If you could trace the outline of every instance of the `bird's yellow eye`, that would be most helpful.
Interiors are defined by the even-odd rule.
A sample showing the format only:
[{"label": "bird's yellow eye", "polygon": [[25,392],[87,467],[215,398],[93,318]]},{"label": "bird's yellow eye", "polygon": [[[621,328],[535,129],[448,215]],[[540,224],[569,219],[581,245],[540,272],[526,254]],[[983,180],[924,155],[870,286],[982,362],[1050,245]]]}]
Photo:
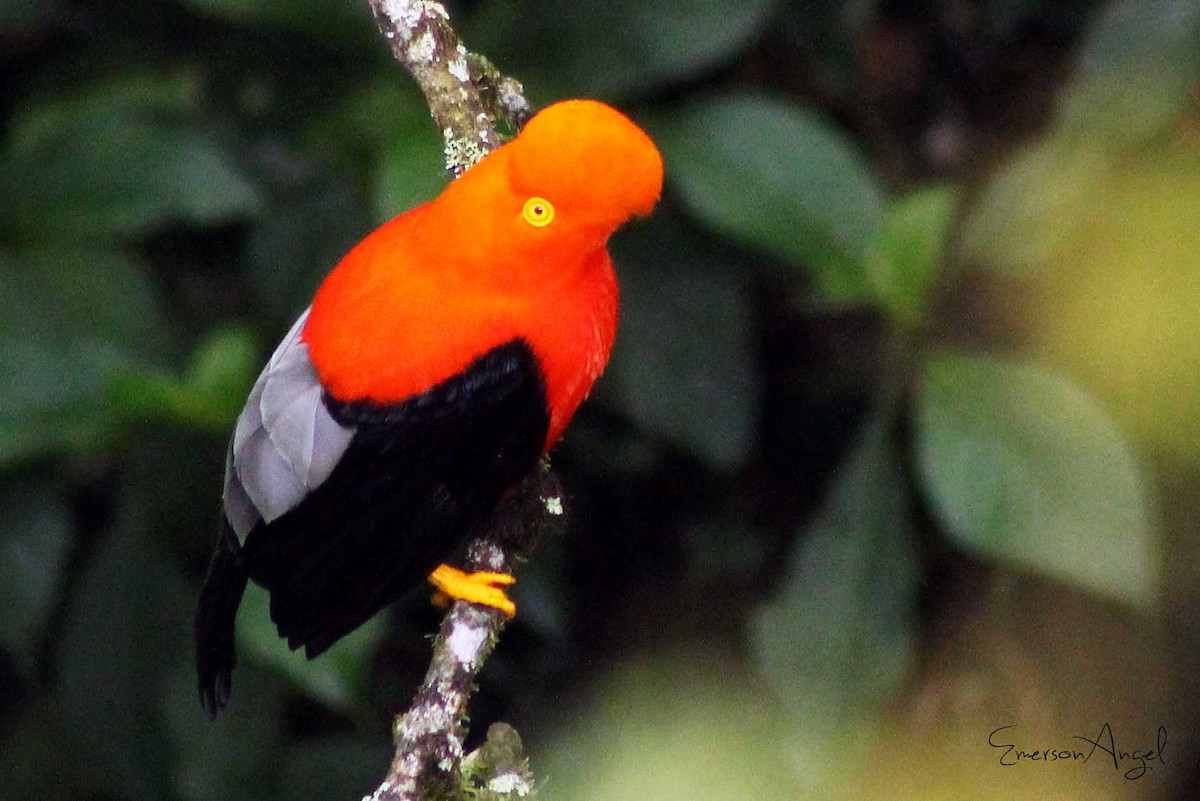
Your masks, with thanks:
[{"label": "bird's yellow eye", "polygon": [[549,201],[540,197],[531,197],[525,202],[522,213],[526,222],[536,227],[543,227],[551,223],[555,215],[554,207]]}]

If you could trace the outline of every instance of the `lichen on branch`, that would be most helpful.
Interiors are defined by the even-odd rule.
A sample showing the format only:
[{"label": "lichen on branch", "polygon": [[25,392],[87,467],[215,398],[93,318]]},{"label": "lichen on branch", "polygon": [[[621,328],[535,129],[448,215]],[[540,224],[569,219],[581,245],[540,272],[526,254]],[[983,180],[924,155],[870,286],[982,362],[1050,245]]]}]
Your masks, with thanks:
[{"label": "lichen on branch", "polygon": [[[515,731],[505,726],[492,726],[486,744],[468,756],[464,754],[468,703],[478,676],[507,620],[499,610],[456,600],[446,614],[434,644],[430,666],[409,710],[397,716],[392,728],[396,752],[384,782],[365,801],[445,801],[469,797],[493,800],[533,798],[534,790]],[[378,25],[394,54],[418,83],[444,140],[447,168],[457,177],[502,143],[494,122],[500,117],[515,131],[532,115],[520,83],[504,76],[484,57],[469,53],[459,39],[442,4],[425,0],[369,0]],[[546,460],[510,497],[506,498],[466,550],[465,571],[510,572],[541,536],[560,526],[563,515],[561,489]]]},{"label": "lichen on branch", "polygon": [[468,52],[451,26],[448,14],[442,4],[428,0],[369,0],[377,23],[397,59],[412,75],[423,92],[432,116],[443,136],[447,166],[456,178],[501,143],[494,122],[497,115],[505,117],[517,128],[531,115],[520,82],[502,76],[485,58]]},{"label": "lichen on branch", "polygon": [[[478,676],[507,620],[499,610],[456,600],[445,617],[434,643],[430,667],[409,709],[394,720],[393,737],[397,749],[386,779],[366,801],[422,801],[463,798],[466,794],[493,799],[532,799],[534,788],[520,752],[520,739],[510,727],[491,727],[486,745],[469,755],[464,754],[468,702]],[[502,503],[467,550],[465,569],[471,571],[511,572],[519,560],[543,537],[558,533],[563,517],[561,486],[546,461]]]}]

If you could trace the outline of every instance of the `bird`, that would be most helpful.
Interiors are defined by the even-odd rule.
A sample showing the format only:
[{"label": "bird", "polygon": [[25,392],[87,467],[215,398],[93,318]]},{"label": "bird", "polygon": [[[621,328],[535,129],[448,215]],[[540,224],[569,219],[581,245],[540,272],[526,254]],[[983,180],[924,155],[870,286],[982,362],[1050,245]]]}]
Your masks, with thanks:
[{"label": "bird", "polygon": [[194,627],[196,665],[201,704],[211,718],[229,703],[235,659],[235,618],[249,580],[268,590],[270,615],[280,637],[311,659],[427,579],[446,595],[516,613],[503,588],[514,580],[506,574],[469,574],[446,563],[556,443],[607,363],[616,332],[619,290],[606,242],[627,221],[650,214],[663,191],[663,160],[651,138],[622,112],[595,100],[568,100],[549,105],[531,118],[517,135],[488,154],[431,200],[386,222],[359,242],[332,269],[261,371],[238,418],[227,452],[219,536],[199,598]]}]

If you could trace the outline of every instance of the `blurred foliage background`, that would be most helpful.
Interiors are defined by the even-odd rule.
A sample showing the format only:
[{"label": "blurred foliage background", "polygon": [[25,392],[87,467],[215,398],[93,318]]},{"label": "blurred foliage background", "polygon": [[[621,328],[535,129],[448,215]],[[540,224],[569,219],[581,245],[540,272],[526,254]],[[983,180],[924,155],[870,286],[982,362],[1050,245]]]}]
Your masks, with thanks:
[{"label": "blurred foliage background", "polygon": [[[570,496],[571,536],[545,544],[520,575],[517,618],[487,669],[472,711],[476,739],[498,718],[519,727],[547,799],[921,799],[1194,798],[1200,654],[1200,325],[1200,4],[1194,0],[816,0],[612,0],[606,4],[491,0],[450,6],[464,40],[523,83],[538,106],[566,95],[614,101],[652,131],[666,157],[669,184],[658,214],[614,239],[623,291],[622,330],[610,370],[556,453]],[[435,194],[444,183],[438,134],[359,0],[0,0],[0,751],[2,799],[352,799],[376,786],[390,757],[389,725],[422,674],[436,617],[422,591],[310,664],[276,641],[259,594],[250,595],[238,624],[242,654],[231,710],[211,725],[197,703],[190,648],[192,610],[214,536],[226,438],[260,364],[341,253],[379,222]],[[1005,766],[989,735],[1028,749],[1077,749],[1108,723],[1120,750],[1166,748],[1135,781],[1108,756]]]}]

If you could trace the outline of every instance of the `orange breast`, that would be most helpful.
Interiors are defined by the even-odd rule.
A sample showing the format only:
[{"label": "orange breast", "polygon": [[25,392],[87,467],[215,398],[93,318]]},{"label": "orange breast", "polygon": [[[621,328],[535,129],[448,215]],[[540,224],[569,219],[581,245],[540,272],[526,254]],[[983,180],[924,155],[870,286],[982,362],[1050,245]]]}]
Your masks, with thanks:
[{"label": "orange breast", "polygon": [[[603,247],[573,260],[558,252],[555,265],[539,280],[530,281],[528,269],[508,269],[487,253],[473,253],[479,242],[446,242],[438,211],[430,204],[402,215],[371,234],[342,260],[318,291],[303,336],[313,363],[326,389],[339,400],[369,400],[388,404],[402,402],[465,370],[471,362],[491,349],[519,337],[526,339],[540,361],[546,385],[550,419],[546,448],[554,444],[607,362],[616,327],[617,291],[611,265]],[[525,276],[506,284],[505,274]]]},{"label": "orange breast", "polygon": [[578,280],[545,292],[536,300],[540,312],[529,320],[526,336],[542,364],[551,416],[546,449],[557,441],[574,413],[606,366],[616,333],[618,304],[617,285],[609,257],[604,250],[599,250],[578,271]]}]

